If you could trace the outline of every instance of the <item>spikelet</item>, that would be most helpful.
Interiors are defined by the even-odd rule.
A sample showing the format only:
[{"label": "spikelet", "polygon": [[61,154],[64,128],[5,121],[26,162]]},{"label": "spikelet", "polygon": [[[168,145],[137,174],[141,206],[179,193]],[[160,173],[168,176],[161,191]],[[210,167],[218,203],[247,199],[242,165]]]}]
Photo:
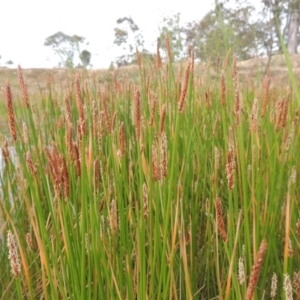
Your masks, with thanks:
[{"label": "spikelet", "polygon": [[94,187],[95,193],[99,190],[100,176],[101,176],[100,169],[100,162],[98,158],[94,160]]},{"label": "spikelet", "polygon": [[98,137],[99,146],[101,143],[101,139],[104,137],[105,133],[105,122],[104,118],[105,120],[105,115],[104,111],[100,111],[99,116],[99,120]]},{"label": "spikelet", "polygon": [[74,160],[73,143],[73,128],[72,123],[68,123],[67,128],[66,137],[66,141],[67,151],[69,156],[71,160]]},{"label": "spikelet", "polygon": [[18,73],[19,86],[20,86],[22,93],[23,100],[27,109],[29,106],[29,101],[27,87],[24,80],[22,69],[20,65],[18,65],[17,73]]},{"label": "spikelet", "polygon": [[285,294],[285,299],[288,300],[293,300],[293,293],[291,281],[289,275],[290,274],[284,274],[284,278],[283,287]]},{"label": "spikelet", "polygon": [[33,251],[35,247],[33,241],[32,236],[29,232],[27,233],[26,233],[25,237],[26,243],[28,247],[31,251]]},{"label": "spikelet", "polygon": [[118,153],[119,157],[123,157],[125,154],[125,129],[124,122],[122,122],[120,127],[119,134],[119,149]]},{"label": "spikelet", "polygon": [[65,95],[64,99],[65,103],[66,117],[68,125],[69,124],[73,123],[72,122],[71,106],[70,105],[70,97],[66,95]]},{"label": "spikelet", "polygon": [[160,120],[160,135],[162,135],[164,130],[164,125],[166,113],[166,104],[163,104],[162,106]]},{"label": "spikelet", "polygon": [[187,63],[187,65],[185,71],[184,81],[182,86],[179,100],[178,105],[178,109],[179,113],[182,113],[184,108],[184,104],[187,92],[189,80],[191,64],[191,60],[189,59]]},{"label": "spikelet", "polygon": [[28,131],[27,126],[25,122],[23,122],[22,125],[22,141],[24,145],[28,145],[29,141],[28,135]]},{"label": "spikelet", "polygon": [[103,89],[101,93],[101,94],[103,110],[105,121],[106,127],[108,134],[111,134],[112,132],[111,122],[108,110],[107,103],[107,96]]},{"label": "spikelet", "polygon": [[8,259],[9,257],[11,267],[11,271],[14,277],[16,278],[20,275],[21,271],[21,266],[16,244],[14,235],[12,234],[11,230],[8,230],[7,237],[7,245],[9,252]]},{"label": "spikelet", "polygon": [[220,91],[221,93],[221,106],[224,107],[226,103],[226,83],[225,79],[224,70],[222,70],[221,73]]},{"label": "spikelet", "polygon": [[154,93],[151,93],[150,96],[151,102],[151,106],[150,110],[151,110],[149,122],[149,126],[152,127],[154,123],[155,111],[156,105],[156,101],[157,103],[156,97]]},{"label": "spikelet", "polygon": [[293,273],[293,285],[297,295],[297,300],[300,300],[300,270],[298,273],[296,272]]},{"label": "spikelet", "polygon": [[61,196],[61,187],[62,179],[60,167],[60,159],[58,151],[54,142],[51,148],[50,147],[45,149],[47,155],[48,161],[48,169],[54,185],[54,189],[56,198],[59,199]]},{"label": "spikelet", "polygon": [[13,108],[12,99],[12,95],[10,85],[8,81],[7,80],[6,85],[5,94],[7,110],[8,113],[9,123],[10,132],[13,139],[15,142],[17,139],[17,134],[16,129],[14,112]]},{"label": "spikelet", "polygon": [[161,163],[162,177],[165,178],[167,177],[167,163],[168,165],[167,158],[167,139],[166,134],[167,133],[163,132],[161,134]]},{"label": "spikelet", "polygon": [[227,240],[227,234],[223,218],[222,208],[222,204],[219,198],[217,197],[215,201],[216,214],[217,218],[217,223],[219,231],[220,234],[223,240],[223,242],[226,242]]},{"label": "spikelet", "polygon": [[246,295],[246,300],[252,300],[252,299],[256,285],[257,284],[261,269],[263,262],[264,257],[267,250],[267,242],[264,240],[262,240],[256,259],[252,268],[251,274],[250,275],[249,284],[247,288]]},{"label": "spikelet", "polygon": [[258,128],[258,100],[255,98],[253,103],[251,117],[251,129],[252,133],[256,133]]},{"label": "spikelet", "polygon": [[282,117],[283,113],[284,101],[282,98],[280,98],[277,103],[276,114],[276,121],[275,128],[276,132],[278,131],[282,123]]},{"label": "spikelet", "polygon": [[2,147],[2,156],[4,160],[5,164],[8,164],[10,156],[8,147],[8,143],[6,139],[5,140]]},{"label": "spikelet", "polygon": [[261,116],[263,118],[264,118],[266,113],[268,102],[269,95],[270,83],[270,70],[269,67],[265,78],[264,87],[264,99],[262,107]]},{"label": "spikelet", "polygon": [[27,165],[29,170],[33,177],[34,175],[35,177],[37,170],[37,165],[34,165],[32,161],[31,155],[29,151],[27,151],[25,158]]},{"label": "spikelet", "polygon": [[229,190],[233,190],[234,186],[234,174],[235,168],[234,149],[234,145],[232,129],[230,127],[229,132],[228,151],[228,158],[226,168],[226,173],[228,185]]},{"label": "spikelet", "polygon": [[152,170],[153,180],[156,181],[160,180],[161,176],[161,174],[158,161],[157,147],[156,144],[153,144],[152,147]]},{"label": "spikelet", "polygon": [[75,86],[76,84],[76,93],[77,107],[79,114],[79,126],[80,136],[83,137],[86,131],[85,120],[83,102],[81,90],[79,76],[79,74],[77,74],[76,77]]},{"label": "spikelet", "polygon": [[143,201],[144,217],[145,219],[148,218],[149,214],[149,210],[148,195],[148,189],[146,184],[144,182],[143,187]]},{"label": "spikelet", "polygon": [[76,143],[76,142],[73,141],[73,147],[72,145],[73,153],[74,160],[77,176],[79,176],[80,178],[81,174],[81,161],[78,147]]},{"label": "spikelet", "polygon": [[273,273],[271,281],[271,289],[270,296],[271,298],[275,298],[277,291],[277,282],[278,282],[276,273]]},{"label": "spikelet", "polygon": [[245,273],[244,262],[244,258],[242,257],[240,257],[238,263],[238,280],[240,285],[243,285],[245,282]]},{"label": "spikelet", "polygon": [[281,121],[281,125],[284,129],[286,126],[287,122],[288,110],[290,98],[290,93],[291,93],[289,89],[287,97],[284,102],[283,105],[282,116]]},{"label": "spikelet", "polygon": [[140,93],[138,89],[135,94],[135,127],[137,140],[140,140],[141,136],[141,108],[140,97]]},{"label": "spikelet", "polygon": [[62,155],[60,156],[60,160],[61,166],[60,166],[62,177],[62,183],[64,192],[64,196],[65,200],[69,198],[70,191],[69,182],[69,177],[66,160],[64,156]]},{"label": "spikelet", "polygon": [[116,201],[113,199],[110,206],[110,220],[109,218],[110,223],[110,227],[111,231],[113,234],[117,231],[118,225],[118,219],[117,214]]},{"label": "spikelet", "polygon": [[85,80],[84,82],[84,86],[85,96],[88,104],[90,104],[90,95],[88,85],[88,80]]},{"label": "spikelet", "polygon": [[234,56],[233,63],[233,79],[234,89],[235,97],[234,95],[235,103],[234,113],[235,115],[235,120],[237,125],[239,124],[240,110],[240,97],[238,84],[238,80],[237,63],[236,59]]}]

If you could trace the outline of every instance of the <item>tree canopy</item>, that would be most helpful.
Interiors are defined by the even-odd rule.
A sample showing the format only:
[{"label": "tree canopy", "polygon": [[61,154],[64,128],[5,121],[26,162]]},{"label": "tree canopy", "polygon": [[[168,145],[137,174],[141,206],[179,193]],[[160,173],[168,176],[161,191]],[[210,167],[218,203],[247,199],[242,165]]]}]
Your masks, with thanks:
[{"label": "tree canopy", "polygon": [[91,54],[87,49],[80,51],[81,45],[88,45],[88,43],[85,43],[85,38],[81,36],[75,35],[71,36],[59,31],[54,34],[50,36],[45,39],[44,46],[51,47],[54,52],[59,58],[59,66],[68,67],[74,67],[75,61],[74,63],[75,53],[80,62],[82,63],[77,66],[87,67],[90,63],[91,58]]},{"label": "tree canopy", "polygon": [[[190,46],[194,49],[195,57],[200,61],[204,61],[219,56],[224,57],[230,48],[238,59],[242,60],[251,58],[260,55],[266,55],[270,56],[274,54],[282,53],[280,38],[282,34],[290,54],[299,52],[300,28],[300,0],[261,0],[261,4],[259,7],[247,0],[225,0],[221,1],[215,0],[215,7],[210,11],[200,20],[194,20],[182,25],[180,13],[169,16],[165,16],[160,23],[157,41],[161,50],[166,51],[165,42],[167,35],[172,49],[173,60],[177,61],[188,56],[187,50]],[[140,48],[142,53],[147,51],[144,47],[144,39],[138,26],[131,17],[118,18],[116,28],[114,29],[115,37],[114,44],[118,46],[124,53],[116,59],[117,65],[126,65],[134,62],[135,48]]]}]

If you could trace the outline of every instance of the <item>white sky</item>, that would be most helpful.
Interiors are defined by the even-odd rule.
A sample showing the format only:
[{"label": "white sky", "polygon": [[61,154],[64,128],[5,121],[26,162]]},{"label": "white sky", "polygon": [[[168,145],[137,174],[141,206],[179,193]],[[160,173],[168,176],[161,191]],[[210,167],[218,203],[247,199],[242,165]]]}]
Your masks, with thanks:
[{"label": "white sky", "polygon": [[104,1],[88,0],[47,0],[0,0],[0,54],[2,58],[0,62],[2,67],[7,60],[12,60],[15,66],[19,64],[24,68],[45,67],[51,68],[57,65],[58,61],[50,48],[44,46],[45,39],[58,31],[71,35],[75,34],[85,37],[89,44],[86,48],[92,53],[92,64],[95,68],[108,67],[110,63],[116,56],[116,46],[113,47],[114,33],[113,29],[116,25],[116,20],[121,17],[130,16],[141,29],[146,43],[145,47],[149,50],[150,46],[155,44],[158,33],[158,25],[164,16],[170,16],[180,11],[182,23],[195,20],[200,20],[213,6],[215,0],[172,0],[152,0],[148,1],[136,0],[108,0]]}]

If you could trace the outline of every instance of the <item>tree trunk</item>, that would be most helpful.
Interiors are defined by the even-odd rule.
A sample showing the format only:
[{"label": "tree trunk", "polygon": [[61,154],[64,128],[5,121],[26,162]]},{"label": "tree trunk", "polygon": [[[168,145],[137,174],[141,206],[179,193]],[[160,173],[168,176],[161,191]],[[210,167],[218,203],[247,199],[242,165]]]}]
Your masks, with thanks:
[{"label": "tree trunk", "polygon": [[300,11],[299,11],[300,6],[298,0],[291,0],[290,11],[290,19],[288,31],[288,43],[287,47],[288,51],[289,54],[293,54],[297,53],[298,39],[298,33],[299,21],[300,19],[298,15],[299,15]]}]

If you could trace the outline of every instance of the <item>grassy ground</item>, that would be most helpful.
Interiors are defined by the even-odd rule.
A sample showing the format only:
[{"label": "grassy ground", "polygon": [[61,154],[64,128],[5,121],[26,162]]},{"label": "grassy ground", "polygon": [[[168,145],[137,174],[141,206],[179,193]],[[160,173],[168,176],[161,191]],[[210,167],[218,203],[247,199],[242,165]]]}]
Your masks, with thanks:
[{"label": "grassy ground", "polygon": [[[10,126],[3,140],[16,149],[19,165],[14,164],[5,144],[2,149],[6,162],[2,184],[0,207],[2,212],[1,227],[6,238],[0,246],[0,293],[3,299],[269,299],[274,292],[281,299],[292,293],[300,298],[300,202],[299,175],[300,171],[299,150],[299,100],[293,90],[280,86],[272,75],[259,73],[254,79],[246,76],[241,80],[234,60],[230,58],[212,70],[207,66],[199,70],[191,61],[185,62],[181,68],[168,63],[163,65],[140,62],[137,78],[114,76],[101,80],[95,74],[79,70],[77,74],[70,74],[58,90],[60,79],[49,80],[40,96],[31,91],[27,102],[25,85],[12,87],[14,97],[10,99],[9,86],[6,86],[6,111]],[[24,92],[15,98],[15,89]]]}]

